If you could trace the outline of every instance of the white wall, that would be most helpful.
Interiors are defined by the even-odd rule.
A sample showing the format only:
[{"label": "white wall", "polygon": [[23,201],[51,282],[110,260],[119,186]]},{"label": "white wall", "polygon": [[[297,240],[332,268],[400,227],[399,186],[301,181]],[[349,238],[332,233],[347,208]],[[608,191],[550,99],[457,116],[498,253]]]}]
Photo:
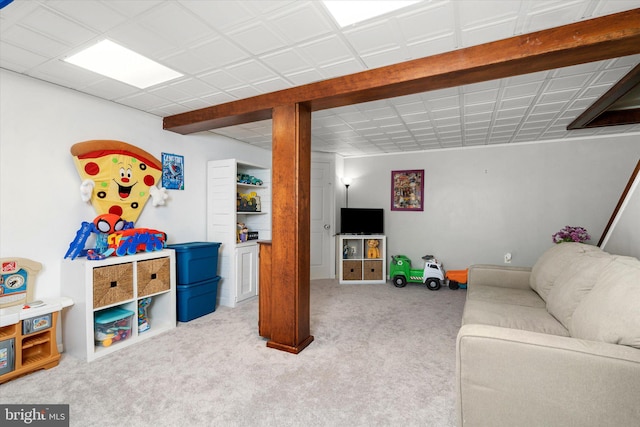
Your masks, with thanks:
[{"label": "white wall", "polygon": [[[596,244],[640,155],[638,134],[620,136],[593,137],[551,142],[454,149],[405,154],[344,159],[344,174],[355,178],[349,189],[349,207],[381,207],[385,209],[385,232],[388,237],[388,254],[406,254],[416,265],[421,263],[420,256],[432,254],[444,262],[446,269],[463,269],[474,263],[504,264],[504,253],[511,252],[513,266],[532,266],[541,253],[552,245],[551,235],[566,225],[585,226],[592,236],[591,244]],[[390,211],[390,171],[405,169],[425,169],[425,212]]]},{"label": "white wall", "polygon": [[97,214],[90,205],[81,202],[79,195],[80,178],[75,168],[69,149],[74,143],[94,139],[108,139],[121,140],[144,149],[159,158],[165,152],[183,155],[185,159],[185,191],[170,190],[168,205],[154,208],[149,201],[136,223],[137,226],[159,229],[167,233],[169,243],[206,240],[206,215],[206,160],[229,158],[239,158],[245,161],[271,165],[271,152],[210,133],[185,136],[162,130],[162,118],[61,87],[0,69],[0,257],[25,257],[41,262],[44,267],[37,280],[35,297],[40,298],[60,295],[60,264],[81,223],[92,220]]},{"label": "white wall", "polygon": [[640,184],[640,174],[637,174],[618,212],[602,245],[603,250],[613,254],[629,256],[640,258],[640,190],[637,188]]}]

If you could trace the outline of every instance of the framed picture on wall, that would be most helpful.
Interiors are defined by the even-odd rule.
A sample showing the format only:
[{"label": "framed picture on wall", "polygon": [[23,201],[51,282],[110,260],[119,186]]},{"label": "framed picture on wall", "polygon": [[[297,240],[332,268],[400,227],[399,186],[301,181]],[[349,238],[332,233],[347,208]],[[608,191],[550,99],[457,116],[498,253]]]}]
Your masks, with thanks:
[{"label": "framed picture on wall", "polygon": [[162,186],[167,189],[184,190],[184,157],[180,155],[167,153],[162,153],[162,165],[163,169],[162,180]]},{"label": "framed picture on wall", "polygon": [[401,170],[401,171],[391,171],[391,210],[398,211],[424,211],[423,199],[424,189],[424,170]]}]

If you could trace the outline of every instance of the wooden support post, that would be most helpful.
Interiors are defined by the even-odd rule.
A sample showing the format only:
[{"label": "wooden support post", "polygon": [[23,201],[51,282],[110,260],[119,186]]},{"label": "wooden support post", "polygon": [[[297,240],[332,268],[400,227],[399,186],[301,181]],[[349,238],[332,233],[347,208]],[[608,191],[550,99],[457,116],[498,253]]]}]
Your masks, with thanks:
[{"label": "wooden support post", "polygon": [[272,264],[270,330],[270,339],[267,343],[268,347],[297,354],[315,339],[310,334],[310,177],[311,155],[311,111],[308,104],[288,104],[273,107],[272,186]]}]

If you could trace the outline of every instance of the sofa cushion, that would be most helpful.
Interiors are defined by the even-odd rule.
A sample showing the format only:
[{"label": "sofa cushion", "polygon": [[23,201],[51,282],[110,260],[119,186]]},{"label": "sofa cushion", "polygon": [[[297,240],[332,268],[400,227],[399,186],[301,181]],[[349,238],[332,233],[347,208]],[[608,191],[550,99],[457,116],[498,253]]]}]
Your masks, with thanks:
[{"label": "sofa cushion", "polygon": [[569,327],[571,319],[576,308],[588,292],[595,286],[603,271],[615,258],[606,252],[598,251],[576,255],[574,261],[565,267],[564,271],[560,273],[555,281],[555,285],[550,290],[547,299],[547,310],[566,327]]},{"label": "sofa cushion", "polygon": [[517,305],[544,308],[545,303],[536,292],[530,289],[509,288],[497,286],[480,285],[474,284],[473,286],[469,286],[467,290],[467,299]]},{"label": "sofa cushion", "polygon": [[520,305],[506,304],[469,299],[466,299],[462,321],[462,325],[469,324],[479,324],[496,326],[564,336],[569,336],[569,332],[551,315],[547,311],[544,307],[529,307]]},{"label": "sofa cushion", "polygon": [[576,255],[591,252],[601,251],[598,247],[581,243],[565,242],[553,246],[542,254],[532,269],[530,279],[530,287],[536,291],[544,301],[547,301],[548,295],[552,288],[558,276],[576,259]]},{"label": "sofa cushion", "polygon": [[616,256],[614,260],[603,270],[598,282],[577,307],[573,314],[569,328],[573,337],[589,340],[625,345],[640,348],[640,262],[637,258]]}]

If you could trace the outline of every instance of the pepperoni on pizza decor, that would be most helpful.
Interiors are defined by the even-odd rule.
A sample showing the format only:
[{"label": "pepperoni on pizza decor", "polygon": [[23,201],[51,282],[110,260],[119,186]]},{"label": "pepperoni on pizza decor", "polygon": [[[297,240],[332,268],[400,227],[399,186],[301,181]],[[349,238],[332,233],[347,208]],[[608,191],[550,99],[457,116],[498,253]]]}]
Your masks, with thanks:
[{"label": "pepperoni on pizza decor", "polygon": [[154,186],[159,182],[162,172],[161,162],[148,152],[124,142],[112,140],[92,140],[74,144],[70,150],[74,158],[74,162],[83,182],[89,180],[94,183],[91,202],[98,215],[111,213],[121,216],[125,221],[136,222],[144,206],[150,195],[150,188]]}]

